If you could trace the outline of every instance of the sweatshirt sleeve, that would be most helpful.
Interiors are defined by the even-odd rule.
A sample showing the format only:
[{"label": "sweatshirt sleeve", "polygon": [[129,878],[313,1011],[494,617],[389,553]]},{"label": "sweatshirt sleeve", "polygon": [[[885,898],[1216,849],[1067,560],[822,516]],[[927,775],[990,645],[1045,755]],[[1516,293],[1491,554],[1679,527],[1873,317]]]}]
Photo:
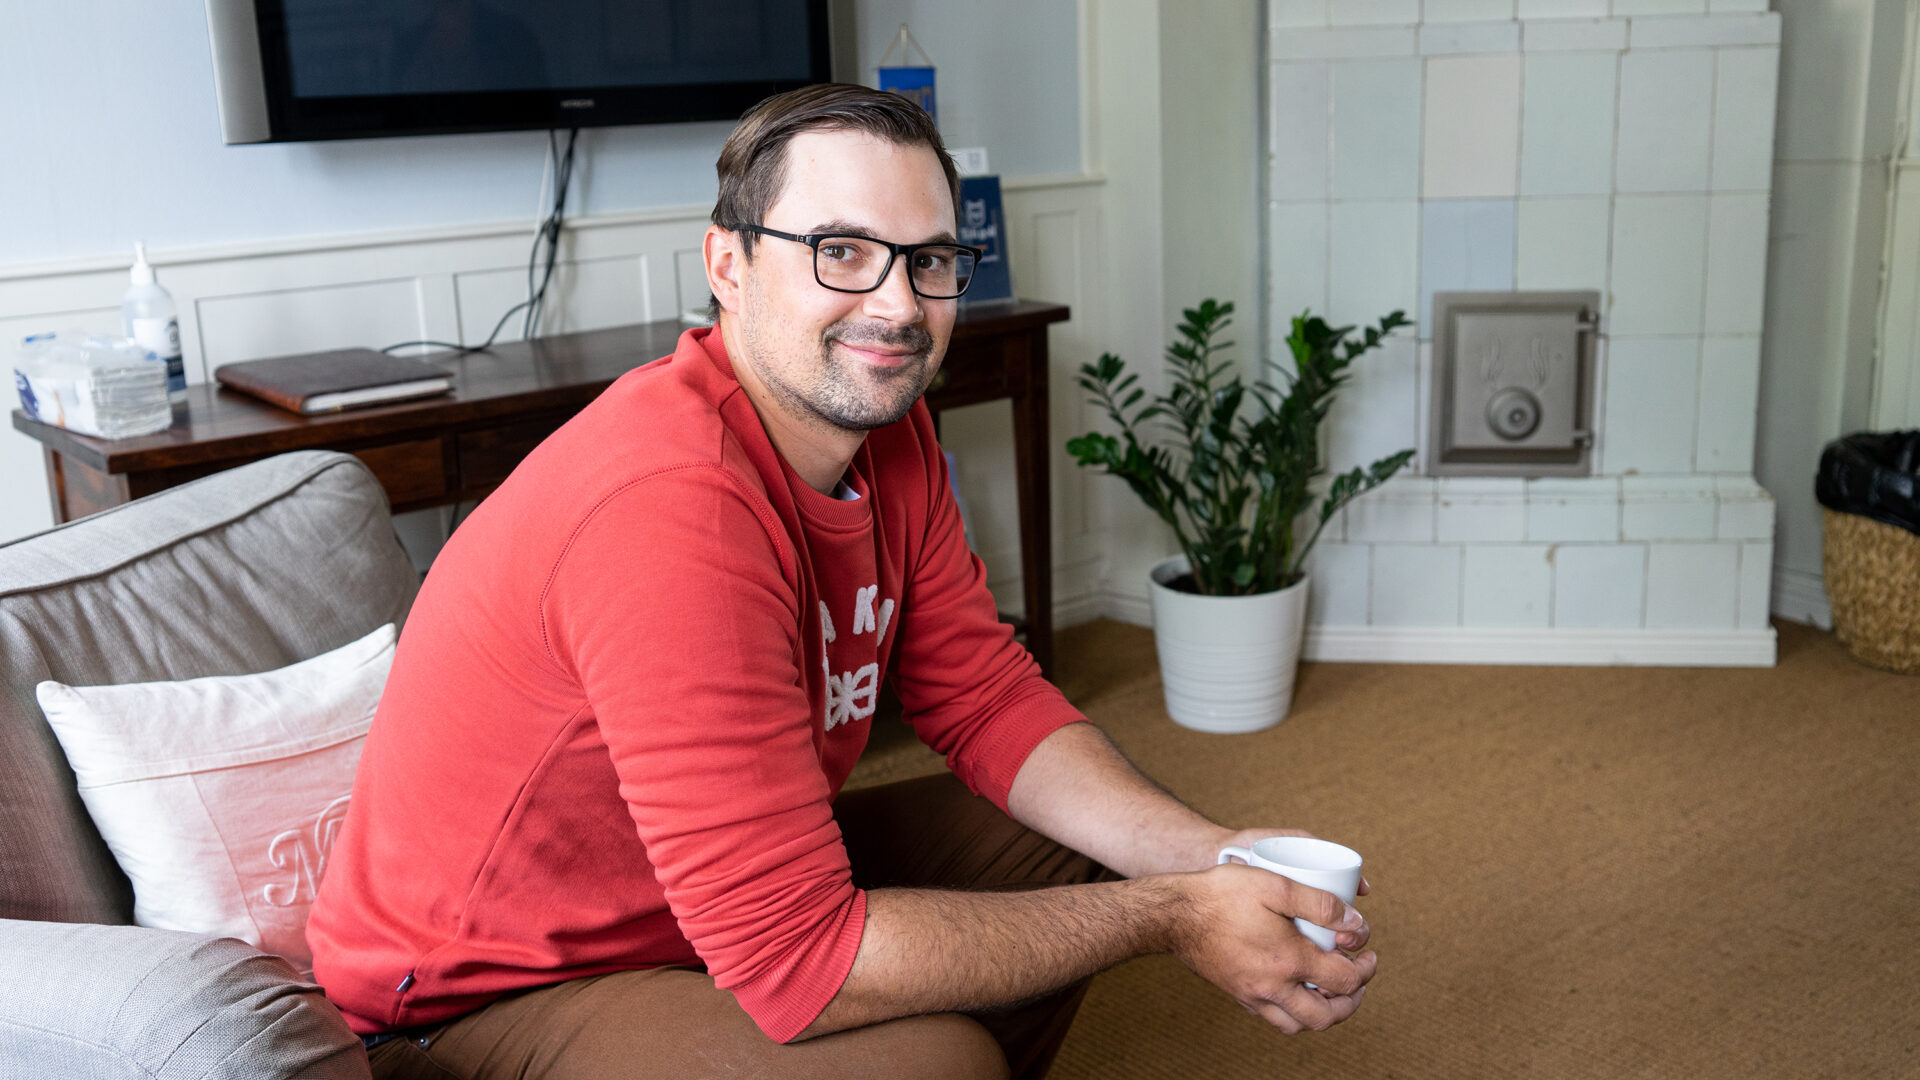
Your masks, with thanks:
[{"label": "sweatshirt sleeve", "polygon": [[926,471],[925,529],[907,576],[893,679],[907,719],[923,742],[944,755],[950,768],[973,790],[1006,811],[1010,785],[1033,748],[1056,729],[1086,719],[1042,674],[1030,654],[1014,640],[1012,628],[1000,621],[983,564],[966,543],[962,521],[949,482],[944,454],[939,449],[923,406],[911,413]]},{"label": "sweatshirt sleeve", "polygon": [[798,577],[790,547],[774,538],[775,520],[759,495],[720,467],[700,465],[652,475],[608,497],[579,525],[553,570],[540,610],[548,651],[579,680],[608,748],[618,784],[672,913],[719,987],[730,990],[769,1038],[788,1042],[817,1017],[845,980],[862,934],[866,897],[855,888],[818,755],[800,662]]}]

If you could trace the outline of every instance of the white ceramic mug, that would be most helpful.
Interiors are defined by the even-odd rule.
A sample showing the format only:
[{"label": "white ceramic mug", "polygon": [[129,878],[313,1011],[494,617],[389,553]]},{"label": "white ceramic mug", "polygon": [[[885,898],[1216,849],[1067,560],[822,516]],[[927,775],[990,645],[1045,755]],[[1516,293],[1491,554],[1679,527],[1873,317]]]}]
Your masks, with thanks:
[{"label": "white ceramic mug", "polygon": [[[1230,846],[1221,850],[1218,861],[1223,863],[1236,856],[1250,865],[1273,872],[1308,886],[1335,894],[1349,905],[1354,901],[1361,876],[1362,861],[1358,853],[1344,846],[1317,838],[1277,836],[1257,840],[1251,847]],[[1325,951],[1335,948],[1335,931],[1295,917],[1294,922],[1301,933]]]}]

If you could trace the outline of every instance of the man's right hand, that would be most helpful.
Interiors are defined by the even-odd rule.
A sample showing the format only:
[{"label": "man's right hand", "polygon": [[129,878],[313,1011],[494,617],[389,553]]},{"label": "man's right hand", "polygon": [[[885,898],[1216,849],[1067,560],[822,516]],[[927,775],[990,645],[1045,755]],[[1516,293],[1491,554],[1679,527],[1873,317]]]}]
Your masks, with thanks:
[{"label": "man's right hand", "polygon": [[1300,934],[1291,921],[1295,916],[1336,930],[1336,944],[1342,949],[1362,949],[1371,932],[1361,915],[1336,896],[1261,869],[1229,864],[1179,877],[1189,903],[1176,931],[1173,951],[1190,968],[1231,995],[1246,1008],[1289,1034],[1307,1029],[1324,1030],[1353,1015],[1377,966],[1377,955],[1369,950],[1351,958],[1341,951],[1324,951]]}]

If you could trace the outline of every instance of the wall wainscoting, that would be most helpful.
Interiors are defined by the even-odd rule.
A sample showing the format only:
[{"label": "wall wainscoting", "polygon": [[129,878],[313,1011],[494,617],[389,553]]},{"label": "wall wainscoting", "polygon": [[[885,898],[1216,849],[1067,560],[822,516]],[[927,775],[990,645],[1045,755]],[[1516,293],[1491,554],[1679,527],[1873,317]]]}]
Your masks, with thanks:
[{"label": "wall wainscoting", "polygon": [[[189,381],[203,383],[220,364],[251,358],[418,340],[478,343],[526,292],[531,222],[498,223],[149,252],[161,280],[177,301]],[[1102,614],[1096,599],[1105,571],[1103,526],[1090,518],[1088,484],[1064,452],[1064,439],[1091,426],[1073,375],[1101,352],[1106,300],[1101,176],[1008,178],[1004,183],[1012,266],[1019,295],[1070,304],[1073,320],[1052,330],[1050,386],[1056,620],[1065,625]],[[567,225],[543,331],[566,332],[671,318],[708,300],[699,248],[710,208],[687,206],[579,217]],[[943,440],[953,452],[991,588],[1018,611],[1021,586],[1010,405],[996,401],[944,414]],[[119,334],[119,301],[127,280],[124,260],[108,257],[0,267],[0,361],[11,367],[19,340],[27,334],[72,328]],[[8,427],[0,437],[0,543],[52,525],[41,446]],[[445,538],[441,511],[402,515],[398,526],[417,558],[430,557]],[[499,341],[519,339],[517,314],[500,333]]]}]

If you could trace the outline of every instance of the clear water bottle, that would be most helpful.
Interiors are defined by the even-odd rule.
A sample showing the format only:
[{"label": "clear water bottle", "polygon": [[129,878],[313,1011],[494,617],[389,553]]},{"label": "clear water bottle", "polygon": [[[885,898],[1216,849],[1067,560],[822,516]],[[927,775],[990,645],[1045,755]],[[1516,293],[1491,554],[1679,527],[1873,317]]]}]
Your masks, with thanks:
[{"label": "clear water bottle", "polygon": [[136,243],[136,260],[131,269],[131,283],[123,298],[122,311],[125,334],[147,349],[154,359],[166,365],[168,397],[174,401],[184,401],[186,394],[184,363],[175,302],[166,289],[157,283],[155,272],[147,260],[143,243]]}]

